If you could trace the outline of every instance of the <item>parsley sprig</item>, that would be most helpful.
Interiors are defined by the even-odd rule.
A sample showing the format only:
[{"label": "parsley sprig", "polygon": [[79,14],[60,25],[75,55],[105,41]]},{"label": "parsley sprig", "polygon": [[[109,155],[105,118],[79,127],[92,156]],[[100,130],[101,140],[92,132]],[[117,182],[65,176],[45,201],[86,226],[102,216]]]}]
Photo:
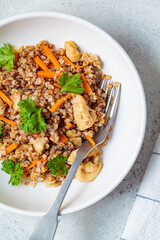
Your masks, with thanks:
[{"label": "parsley sprig", "polygon": [[2,166],[1,170],[5,172],[11,176],[9,181],[8,184],[10,184],[14,186],[14,185],[18,185],[20,182],[20,181],[22,178],[24,171],[22,167],[21,168],[20,163],[14,162],[11,160],[4,159],[3,163],[2,161]]},{"label": "parsley sprig", "polygon": [[58,155],[52,160],[48,161],[48,164],[47,165],[49,170],[51,174],[59,176],[63,176],[67,173],[68,173],[67,169],[66,168],[67,161],[67,157],[65,157],[62,155]]},{"label": "parsley sprig", "polygon": [[61,77],[59,79],[59,85],[61,85],[61,90],[60,90],[61,92],[65,91],[69,91],[69,92],[77,94],[81,94],[84,90],[84,88],[82,88],[82,81],[80,77],[80,74],[76,73],[78,74],[74,74],[70,76],[69,76],[67,72],[65,73],[63,72]]},{"label": "parsley sprig", "polygon": [[21,110],[20,111],[20,117],[22,120],[22,121],[19,126],[20,126],[20,128],[24,130],[26,134],[29,134],[29,132],[35,133],[40,132],[46,131],[47,127],[45,122],[41,115],[42,107],[41,108],[37,108],[34,104],[33,100],[28,97],[27,98],[26,100],[21,100],[18,104]]},{"label": "parsley sprig", "polygon": [[3,127],[4,126],[0,125],[0,136],[3,132],[2,131]]},{"label": "parsley sprig", "polygon": [[0,48],[0,67],[5,66],[5,69],[8,70],[9,70],[14,67],[14,60],[15,56],[12,52],[12,46],[10,44],[6,44],[4,43],[2,48]]}]

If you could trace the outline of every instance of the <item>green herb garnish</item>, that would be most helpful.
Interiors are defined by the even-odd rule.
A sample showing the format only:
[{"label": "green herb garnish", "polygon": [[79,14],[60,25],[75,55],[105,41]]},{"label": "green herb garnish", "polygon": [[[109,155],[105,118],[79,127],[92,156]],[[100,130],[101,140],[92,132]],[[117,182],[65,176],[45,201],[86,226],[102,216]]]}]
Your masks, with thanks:
[{"label": "green herb garnish", "polygon": [[67,72],[65,73],[63,72],[61,77],[60,77],[58,81],[59,85],[61,85],[61,90],[60,90],[61,92],[65,91],[69,91],[69,92],[77,94],[81,94],[84,90],[84,88],[82,88],[82,81],[80,77],[80,74],[76,73],[78,74],[74,74],[70,76],[69,76]]},{"label": "green herb garnish", "polygon": [[0,136],[3,132],[2,131],[3,127],[4,126],[0,125]]},{"label": "green herb garnish", "polygon": [[12,52],[12,46],[10,44],[6,44],[4,43],[2,48],[0,48],[0,67],[5,66],[5,69],[8,70],[9,70],[14,67],[14,60],[15,56]]},{"label": "green herb garnish", "polygon": [[67,161],[67,157],[65,157],[62,155],[58,155],[52,160],[48,161],[48,164],[47,165],[49,170],[51,174],[59,176],[63,176],[67,173],[68,173],[67,169],[66,168]]},{"label": "green herb garnish", "polygon": [[14,162],[12,160],[8,160],[6,159],[2,162],[2,166],[1,170],[5,172],[10,175],[11,175],[10,179],[8,183],[9,184],[14,185],[12,186],[17,185],[21,182],[20,181],[22,178],[24,171],[22,167],[21,168],[20,163]]},{"label": "green herb garnish", "polygon": [[26,134],[29,134],[29,132],[35,133],[39,132],[43,132],[46,131],[47,127],[45,122],[41,115],[42,107],[41,108],[37,108],[34,104],[33,100],[28,97],[27,98],[26,100],[21,100],[18,104],[19,107],[21,108],[20,113],[20,118],[22,118],[22,121],[19,126],[20,126],[20,128],[24,130]]}]

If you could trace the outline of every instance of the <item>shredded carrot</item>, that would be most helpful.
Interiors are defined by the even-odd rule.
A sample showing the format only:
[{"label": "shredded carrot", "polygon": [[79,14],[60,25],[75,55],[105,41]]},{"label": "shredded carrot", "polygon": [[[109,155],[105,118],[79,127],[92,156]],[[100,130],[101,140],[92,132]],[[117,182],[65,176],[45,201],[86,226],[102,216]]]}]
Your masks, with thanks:
[{"label": "shredded carrot", "polygon": [[64,134],[59,134],[59,137],[62,142],[65,143],[69,140],[68,139]]},{"label": "shredded carrot", "polygon": [[43,61],[37,56],[34,60],[36,63],[36,64],[40,66],[42,70],[47,71],[49,71],[48,67],[47,67]]},{"label": "shredded carrot", "polygon": [[47,162],[48,162],[48,160],[42,159],[38,159],[38,161]]},{"label": "shredded carrot", "polygon": [[24,171],[22,178],[22,179],[26,177],[27,175],[27,171]]},{"label": "shredded carrot", "polygon": [[43,159],[39,159],[37,160],[33,160],[32,162],[28,167],[24,168],[24,173],[22,177],[23,178],[25,178],[27,175],[27,171],[25,170],[28,170],[36,166],[37,165],[37,161],[41,161],[48,162],[47,160]]},{"label": "shredded carrot", "polygon": [[65,56],[62,57],[65,62],[70,65],[72,65],[77,68],[83,68],[85,66],[79,66],[75,64],[71,61]]},{"label": "shredded carrot", "polygon": [[72,123],[68,122],[65,124],[71,129],[75,128],[74,127],[74,125]]},{"label": "shredded carrot", "polygon": [[51,112],[55,112],[57,109],[59,107],[68,99],[71,97],[71,94],[66,95],[68,96],[63,97],[56,102],[52,107],[50,110]]},{"label": "shredded carrot", "polygon": [[61,88],[61,85],[57,84],[58,83],[54,83],[52,84],[56,87]]},{"label": "shredded carrot", "polygon": [[15,143],[12,144],[7,147],[6,148],[6,154],[7,154],[11,152],[15,149],[16,149],[18,145]]},{"label": "shredded carrot", "polygon": [[51,72],[43,71],[38,71],[37,74],[39,77],[50,78],[54,78],[54,77],[56,74],[59,78],[62,74],[62,72],[56,73],[58,72],[49,71]]},{"label": "shredded carrot", "polygon": [[0,92],[0,96],[4,101],[5,102],[11,107],[12,107],[13,103],[1,90]]},{"label": "shredded carrot", "polygon": [[[85,135],[89,142],[94,146],[95,146],[95,142],[94,141],[90,136],[86,134],[87,135]],[[85,132],[87,133],[86,129]]]},{"label": "shredded carrot", "polygon": [[87,93],[91,93],[92,91],[92,90],[88,83],[86,78],[85,77],[83,73],[81,73],[81,77],[83,85],[83,86],[85,89]]},{"label": "shredded carrot", "polygon": [[4,117],[0,115],[0,120],[1,120],[10,125],[16,127],[17,125],[17,123]]},{"label": "shredded carrot", "polygon": [[55,57],[53,53],[51,51],[47,45],[46,45],[43,50],[47,56],[58,70],[60,70],[61,67],[59,62],[58,61]]},{"label": "shredded carrot", "polygon": [[50,69],[55,67],[54,64],[49,64],[48,68]]},{"label": "shredded carrot", "polygon": [[15,54],[15,63],[17,63],[19,59],[19,53],[17,51]]},{"label": "shredded carrot", "polygon": [[37,162],[37,160],[33,160],[32,162],[28,167],[24,168],[24,171],[28,170],[36,166]]}]

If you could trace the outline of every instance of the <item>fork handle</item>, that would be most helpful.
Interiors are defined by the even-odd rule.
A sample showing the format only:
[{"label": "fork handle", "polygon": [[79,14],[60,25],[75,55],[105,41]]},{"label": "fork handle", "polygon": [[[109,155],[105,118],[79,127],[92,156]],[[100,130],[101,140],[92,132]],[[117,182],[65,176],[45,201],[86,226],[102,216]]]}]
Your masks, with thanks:
[{"label": "fork handle", "polygon": [[71,183],[73,179],[80,164],[86,155],[85,151],[82,153],[78,154],[79,150],[77,153],[77,155],[71,167],[63,184],[53,205],[50,210],[42,219],[33,233],[30,237],[29,240],[51,240],[54,238],[58,224],[58,216],[59,210],[66,194]]}]

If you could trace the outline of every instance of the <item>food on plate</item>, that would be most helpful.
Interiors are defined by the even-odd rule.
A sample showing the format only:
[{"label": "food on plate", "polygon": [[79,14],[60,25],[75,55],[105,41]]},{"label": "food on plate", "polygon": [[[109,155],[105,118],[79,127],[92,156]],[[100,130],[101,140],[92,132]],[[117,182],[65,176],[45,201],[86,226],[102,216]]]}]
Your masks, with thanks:
[{"label": "food on plate", "polygon": [[[66,41],[63,48],[56,49],[54,45],[46,41],[42,41],[35,46],[27,46],[13,47],[9,44],[4,44],[0,49],[0,160],[2,160],[2,170],[10,175],[9,184],[16,185],[23,181],[25,185],[35,182],[34,186],[39,182],[45,182],[47,187],[54,186],[59,186],[65,178],[76,156],[78,149],[86,139],[94,146],[93,136],[104,123],[104,115],[106,104],[106,99],[105,92],[101,88],[102,80],[111,80],[111,77],[102,73],[99,57],[95,54],[90,54],[81,51],[77,44],[72,41]],[[97,177],[102,168],[102,163],[100,160],[101,150],[95,148],[84,160],[80,165],[77,171],[75,178],[81,182],[91,182]]]}]

